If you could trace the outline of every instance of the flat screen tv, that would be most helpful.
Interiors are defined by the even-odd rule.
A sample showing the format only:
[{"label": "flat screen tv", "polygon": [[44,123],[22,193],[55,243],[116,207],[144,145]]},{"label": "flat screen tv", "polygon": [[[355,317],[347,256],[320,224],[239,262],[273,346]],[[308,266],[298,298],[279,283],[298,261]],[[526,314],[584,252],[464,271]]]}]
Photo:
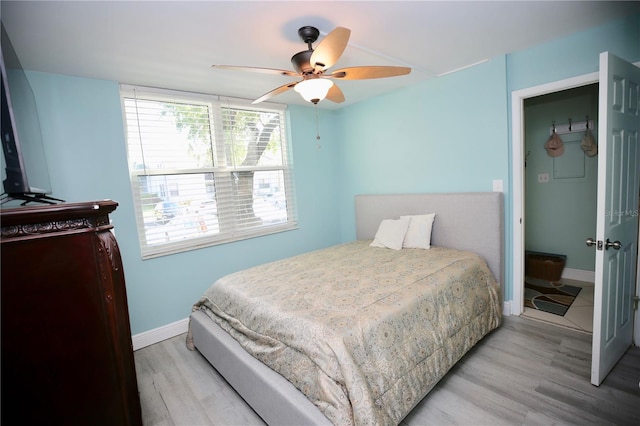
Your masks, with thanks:
[{"label": "flat screen tv", "polygon": [[32,89],[5,30],[4,25],[1,25],[1,50],[2,54],[1,69],[2,86],[1,111],[1,132],[3,155],[3,161],[6,177],[3,181],[4,192],[0,198],[0,205],[12,200],[21,200],[23,205],[33,202],[53,204],[63,201],[50,196],[51,191],[47,189],[42,189],[31,186],[27,172],[31,173],[40,186],[50,188],[49,179],[36,104]]}]

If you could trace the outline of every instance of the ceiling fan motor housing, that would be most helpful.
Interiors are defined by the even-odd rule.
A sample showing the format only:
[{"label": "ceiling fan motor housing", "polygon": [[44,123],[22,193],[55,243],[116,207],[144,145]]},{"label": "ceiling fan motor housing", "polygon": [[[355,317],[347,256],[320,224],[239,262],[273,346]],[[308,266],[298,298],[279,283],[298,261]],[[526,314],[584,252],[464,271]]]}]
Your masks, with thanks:
[{"label": "ceiling fan motor housing", "polygon": [[312,74],[315,68],[311,65],[310,61],[313,50],[312,44],[318,39],[320,33],[318,29],[312,26],[304,26],[299,29],[298,33],[300,37],[308,46],[308,50],[299,52],[291,57],[291,63],[296,71],[301,74]]},{"label": "ceiling fan motor housing", "polygon": [[305,50],[307,51],[302,51],[292,56],[291,61],[294,68],[298,73],[303,74],[309,74],[313,73],[314,69],[310,64],[310,60],[314,50]]}]

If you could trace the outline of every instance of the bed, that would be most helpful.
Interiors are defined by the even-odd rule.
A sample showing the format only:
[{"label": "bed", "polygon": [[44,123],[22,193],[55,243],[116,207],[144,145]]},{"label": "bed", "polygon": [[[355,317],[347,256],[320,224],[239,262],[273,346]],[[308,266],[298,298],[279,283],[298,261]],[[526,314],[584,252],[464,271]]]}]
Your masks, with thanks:
[{"label": "bed", "polygon": [[[355,197],[356,240],[231,274],[216,281],[194,305],[190,320],[186,346],[200,352],[269,425],[398,424],[466,352],[500,323],[502,298],[499,284],[503,282],[503,197],[497,193],[359,195]],[[406,248],[371,247],[382,240],[383,225],[403,228],[409,236],[409,224],[434,213],[428,248]]]}]

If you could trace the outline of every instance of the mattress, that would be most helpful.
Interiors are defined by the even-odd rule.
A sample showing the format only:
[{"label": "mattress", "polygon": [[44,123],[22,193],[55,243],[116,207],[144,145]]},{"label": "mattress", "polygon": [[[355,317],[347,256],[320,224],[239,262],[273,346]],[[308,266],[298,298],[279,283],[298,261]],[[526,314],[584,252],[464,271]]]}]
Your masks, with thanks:
[{"label": "mattress", "polygon": [[475,253],[444,248],[394,250],[370,247],[370,241],[356,241],[255,267],[223,277],[211,286],[192,309],[203,313],[238,342],[245,351],[284,377],[307,397],[332,423],[341,425],[398,424],[465,353],[486,334],[500,324],[501,310],[497,284],[485,261]]}]

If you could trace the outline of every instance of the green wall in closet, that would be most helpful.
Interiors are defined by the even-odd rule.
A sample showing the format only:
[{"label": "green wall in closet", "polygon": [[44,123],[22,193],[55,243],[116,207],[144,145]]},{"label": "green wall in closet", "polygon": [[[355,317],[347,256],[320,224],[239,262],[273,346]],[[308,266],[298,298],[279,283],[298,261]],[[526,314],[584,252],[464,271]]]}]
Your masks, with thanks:
[{"label": "green wall in closet", "polygon": [[[597,156],[589,157],[579,148],[584,131],[576,131],[566,134],[559,134],[563,141],[565,150],[561,156],[552,159],[543,147],[550,135],[550,127],[555,120],[557,126],[568,124],[570,117],[574,123],[586,121],[587,116],[594,122],[593,135],[597,143],[598,84],[586,86],[525,100],[525,152],[526,156],[525,179],[525,249],[567,255],[566,268],[594,271],[594,249],[585,246],[585,239],[595,236],[596,222],[597,169]],[[549,174],[549,182],[539,182],[538,176]]]}]

